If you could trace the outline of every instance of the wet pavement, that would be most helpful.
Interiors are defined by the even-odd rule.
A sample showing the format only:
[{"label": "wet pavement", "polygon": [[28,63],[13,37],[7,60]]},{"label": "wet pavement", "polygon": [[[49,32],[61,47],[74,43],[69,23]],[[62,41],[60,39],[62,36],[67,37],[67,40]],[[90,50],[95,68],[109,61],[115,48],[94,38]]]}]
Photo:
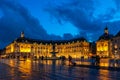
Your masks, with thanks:
[{"label": "wet pavement", "polygon": [[82,67],[71,66],[67,66],[68,62],[63,63],[59,60],[47,60],[31,61],[33,60],[20,61],[9,59],[3,59],[1,60],[0,61],[0,80],[120,80],[120,71],[112,71],[100,69],[99,70],[95,69],[88,68]]}]

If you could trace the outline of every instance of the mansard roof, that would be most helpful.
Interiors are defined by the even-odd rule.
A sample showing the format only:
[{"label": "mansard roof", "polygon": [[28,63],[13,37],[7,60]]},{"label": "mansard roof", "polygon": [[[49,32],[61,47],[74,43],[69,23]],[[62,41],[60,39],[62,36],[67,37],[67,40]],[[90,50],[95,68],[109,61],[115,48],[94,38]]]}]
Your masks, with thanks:
[{"label": "mansard roof", "polygon": [[18,38],[14,41],[19,42],[25,42],[32,43],[36,43],[40,44],[40,43],[44,44],[48,43],[47,44],[53,43],[52,44],[56,43],[59,44],[64,43],[62,44],[70,42],[71,44],[74,40],[74,42],[81,41],[86,41],[87,43],[87,40],[86,39],[82,37],[69,40],[42,40],[32,39],[24,37],[20,37]]},{"label": "mansard roof", "polygon": [[120,37],[120,31],[114,36],[116,37]]},{"label": "mansard roof", "polygon": [[18,38],[14,41],[18,42],[22,42],[35,43],[52,43],[52,41],[42,40],[32,39],[24,37],[20,37]]},{"label": "mansard roof", "polygon": [[104,34],[100,36],[98,40],[109,40],[113,38],[113,35],[112,34],[108,34],[104,33]]}]

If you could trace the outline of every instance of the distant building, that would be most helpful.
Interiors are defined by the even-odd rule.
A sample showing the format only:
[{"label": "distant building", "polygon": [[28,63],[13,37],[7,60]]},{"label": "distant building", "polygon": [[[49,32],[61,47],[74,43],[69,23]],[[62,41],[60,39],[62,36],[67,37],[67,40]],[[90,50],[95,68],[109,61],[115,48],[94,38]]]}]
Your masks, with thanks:
[{"label": "distant building", "polygon": [[15,58],[20,57],[24,57],[29,58],[34,57],[39,58],[43,56],[44,57],[50,57],[52,56],[51,52],[53,51],[53,43],[55,46],[55,52],[57,52],[56,57],[66,56],[65,57],[67,58],[69,55],[73,57],[74,58],[79,58],[83,56],[87,58],[89,55],[90,50],[89,49],[89,42],[86,42],[88,41],[84,38],[80,38],[71,40],[63,41],[53,41],[37,40],[27,38],[24,36],[24,32],[22,32],[21,35],[21,37],[20,37],[12,42],[12,43],[7,46],[6,47],[5,54],[6,52],[6,57]]},{"label": "distant building", "polygon": [[97,51],[96,49],[96,54],[100,56],[101,57],[111,57],[112,55],[112,45],[111,40],[113,37],[113,35],[109,34],[109,32],[107,26],[104,30],[104,34],[100,36],[98,40],[96,42],[96,47]]},{"label": "distant building", "polygon": [[112,57],[116,58],[120,58],[120,31],[113,37],[112,42],[112,52],[114,56]]},{"label": "distant building", "polygon": [[58,51],[58,55],[61,56],[63,56],[68,57],[69,55],[73,57],[74,58],[82,58],[80,57],[88,58],[90,52],[89,45],[90,45],[89,42],[86,42],[88,41],[84,38],[78,38],[76,39],[71,40],[60,42],[58,43],[57,41],[56,46],[56,50]]}]

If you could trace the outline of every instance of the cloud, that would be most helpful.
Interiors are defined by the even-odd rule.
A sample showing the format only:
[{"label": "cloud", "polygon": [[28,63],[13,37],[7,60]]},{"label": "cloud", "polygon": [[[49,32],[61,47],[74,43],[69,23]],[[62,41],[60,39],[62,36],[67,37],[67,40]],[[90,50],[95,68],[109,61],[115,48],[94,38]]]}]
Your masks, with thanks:
[{"label": "cloud", "polygon": [[[52,9],[51,6],[48,10],[48,12],[49,12],[59,20],[57,21],[63,20],[71,22],[73,24],[79,29],[87,31],[87,30],[92,31],[97,30],[97,28],[100,27],[96,24],[100,22],[96,20],[93,19],[95,18],[91,18],[88,16],[93,16],[92,13],[93,11],[92,10],[94,9],[92,5],[93,5],[92,1],[87,0],[86,2],[86,0],[84,1],[75,0],[75,1],[65,4],[58,6],[54,6]],[[88,28],[92,28],[91,30]]]},{"label": "cloud", "polygon": [[[119,29],[120,18],[117,16],[120,16],[119,13],[120,12],[119,5],[119,0],[112,0],[108,0],[103,3],[100,2],[101,0],[60,0],[58,4],[58,0],[53,0],[55,1],[47,0],[51,3],[49,3],[49,6],[47,1],[44,2],[45,5],[46,2],[47,6],[44,5],[44,10],[46,11],[56,19],[58,20],[61,25],[63,21],[64,22],[68,22],[75,26],[79,31],[80,33],[75,36],[70,35],[72,34],[66,33],[61,37],[53,34],[51,35],[47,34],[46,30],[45,30],[37,19],[33,17],[27,9],[19,4],[14,0],[0,0],[0,40],[1,44],[4,44],[4,46],[12,41],[16,38],[20,36],[20,32],[23,31],[25,32],[25,36],[30,37],[28,38],[51,40],[49,39],[55,40],[68,39],[76,37],[85,37],[89,40],[93,41],[97,40],[99,36],[103,33],[104,27],[108,24],[109,29],[111,33],[115,34]],[[112,3],[109,5],[107,5],[107,4],[109,1]],[[106,5],[103,4],[105,4],[106,2]],[[112,31],[113,30],[115,31]],[[3,48],[3,45],[2,46]]]},{"label": "cloud", "polygon": [[21,31],[24,31],[25,32],[25,36],[30,38],[37,39],[44,39],[42,40],[49,39],[57,39],[61,37],[54,35],[54,38],[53,35],[48,35],[47,33],[37,19],[33,17],[27,9],[16,2],[15,1],[1,0],[0,1],[0,11],[2,15],[0,18],[0,45],[1,43],[0,47],[2,47],[2,48],[6,46],[9,43],[20,36]]},{"label": "cloud", "polygon": [[120,0],[113,0],[116,4],[118,10],[120,10]]},{"label": "cloud", "polygon": [[86,4],[86,0],[84,1],[75,0],[75,1],[65,4],[57,6],[53,6],[52,8],[47,8],[47,11],[56,18],[57,18],[59,22],[60,20],[63,21],[63,20],[65,21],[69,21],[71,23],[81,31],[79,32],[86,32],[86,34],[89,33],[93,32],[97,31],[96,32],[100,30],[100,28],[102,21],[101,22],[98,18],[97,20],[92,17],[93,11],[91,10],[94,10],[93,3],[92,1],[87,0],[87,2]]},{"label": "cloud", "polygon": [[[54,5],[51,7],[47,7],[46,11],[50,14],[54,16],[59,22],[66,21],[70,22],[71,23],[78,29],[79,29],[80,33],[85,33],[85,37],[92,40],[97,40],[100,35],[102,34],[105,27],[107,24],[109,28],[109,24],[110,25],[110,29],[113,29],[111,28],[114,24],[115,23],[110,23],[109,20],[112,20],[117,11],[116,8],[116,4],[111,0],[107,0],[104,2],[100,0],[71,0],[71,1],[66,3],[55,5]],[[107,5],[108,2],[110,2],[110,5]]]},{"label": "cloud", "polygon": [[25,36],[31,38],[35,39],[50,40],[61,40],[64,38],[62,37],[61,36],[52,34],[52,35],[47,34],[46,30],[45,30],[37,19],[33,17],[27,9],[21,5],[16,1],[12,0],[11,1],[7,0],[0,0],[0,45],[1,43],[0,48],[4,48],[9,43],[20,36],[21,31],[24,31],[25,32]]}]

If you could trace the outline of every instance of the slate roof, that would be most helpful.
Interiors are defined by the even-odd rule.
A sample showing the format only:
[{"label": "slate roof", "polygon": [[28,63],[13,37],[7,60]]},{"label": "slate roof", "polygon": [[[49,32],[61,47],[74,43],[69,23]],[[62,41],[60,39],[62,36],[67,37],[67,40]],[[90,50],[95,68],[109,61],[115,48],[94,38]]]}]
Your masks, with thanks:
[{"label": "slate roof", "polygon": [[[52,43],[53,44],[57,43],[58,44],[64,43],[62,44],[70,42],[71,44],[74,40],[74,42],[81,41],[86,41],[87,43],[87,40],[86,39],[82,37],[69,40],[42,40],[32,39],[24,37],[20,37],[15,40],[17,42],[23,42],[32,43],[36,43],[41,44],[39,43],[46,44],[46,43],[48,44]],[[14,42],[15,41],[13,41],[13,42]]]},{"label": "slate roof", "polygon": [[120,31],[114,36],[116,37],[120,37]]},{"label": "slate roof", "polygon": [[104,34],[100,36],[98,40],[103,40],[101,39],[105,40],[109,40],[113,38],[113,35],[104,33]]}]

